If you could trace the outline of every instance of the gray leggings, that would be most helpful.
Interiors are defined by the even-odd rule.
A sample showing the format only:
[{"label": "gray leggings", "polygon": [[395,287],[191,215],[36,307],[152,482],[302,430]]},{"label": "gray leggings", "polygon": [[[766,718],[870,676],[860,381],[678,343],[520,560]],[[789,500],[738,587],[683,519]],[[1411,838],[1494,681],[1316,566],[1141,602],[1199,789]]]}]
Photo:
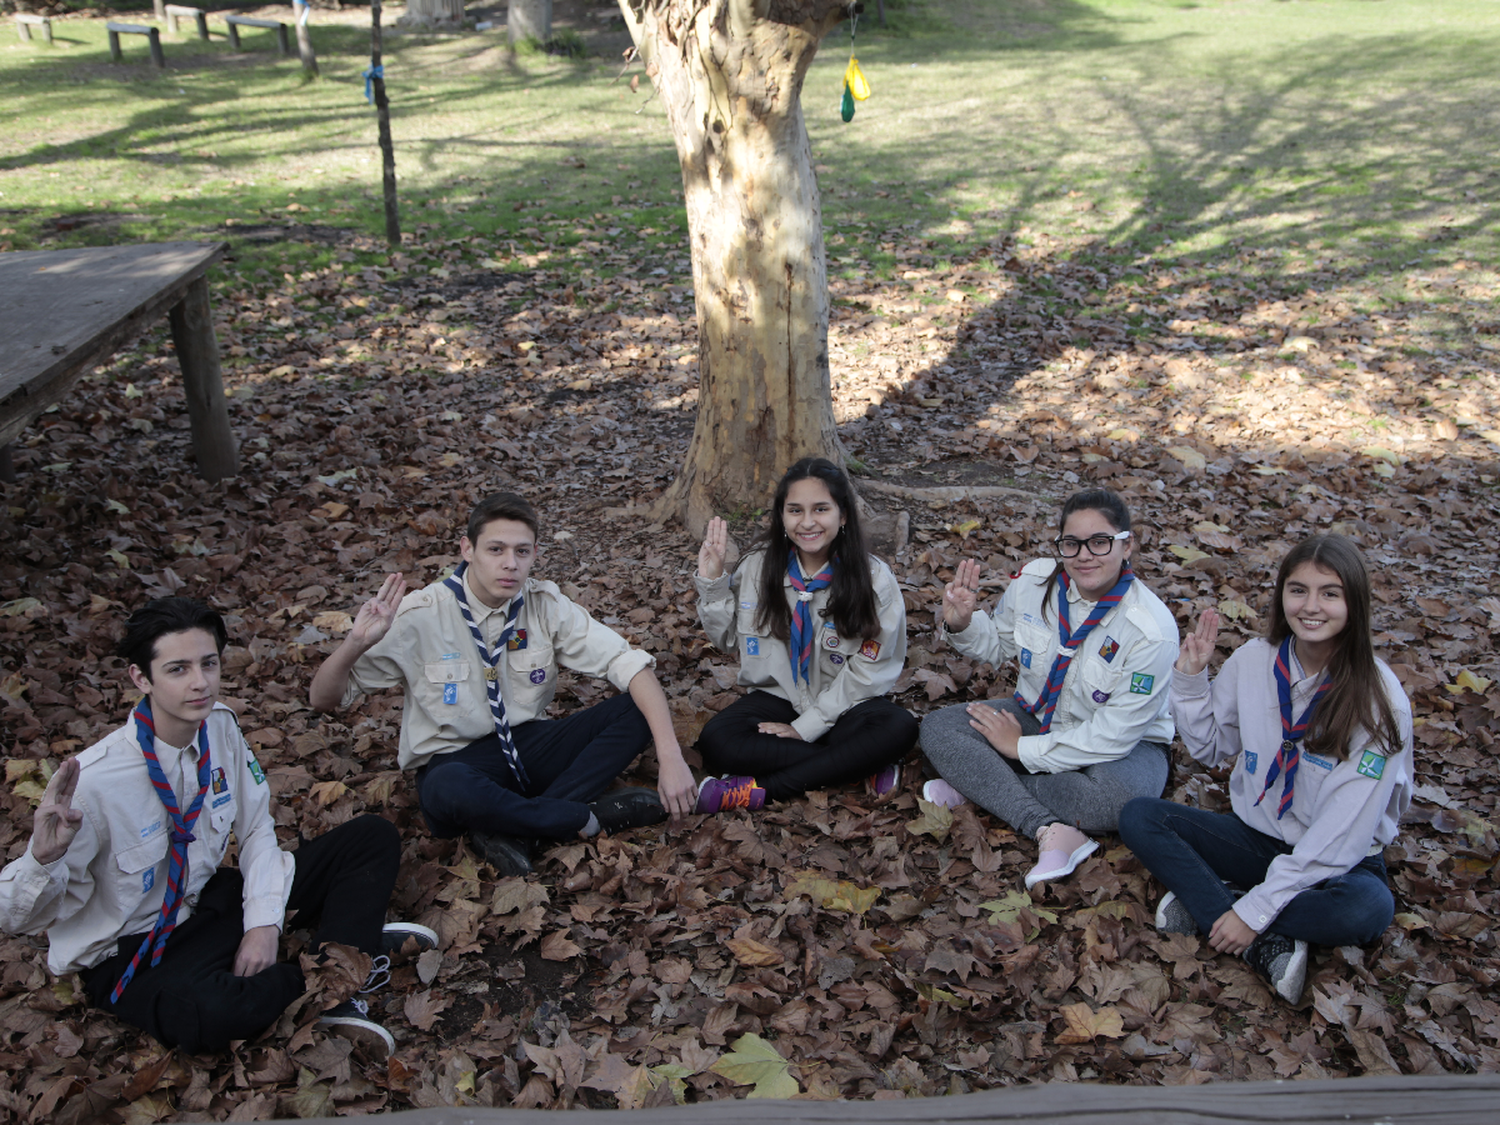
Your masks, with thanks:
[{"label": "gray leggings", "polygon": [[[920,743],[924,753],[943,778],[966,797],[1026,836],[1034,839],[1039,829],[1053,822],[1067,823],[1087,833],[1114,832],[1124,803],[1136,797],[1160,797],[1170,769],[1166,745],[1142,740],[1124,759],[1104,761],[1076,770],[1057,773],[1029,773],[1021,764],[1001,756],[970,723],[965,703],[930,712],[920,724]],[[988,701],[991,706],[1013,713],[1021,722],[1023,735],[1038,734],[1039,722],[1009,699]]]}]

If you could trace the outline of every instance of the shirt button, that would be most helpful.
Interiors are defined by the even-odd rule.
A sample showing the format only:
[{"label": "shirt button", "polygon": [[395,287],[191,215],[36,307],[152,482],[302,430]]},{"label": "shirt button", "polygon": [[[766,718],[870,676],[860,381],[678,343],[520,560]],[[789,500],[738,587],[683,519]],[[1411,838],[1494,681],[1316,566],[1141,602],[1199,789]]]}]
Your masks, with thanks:
[{"label": "shirt button", "polygon": [[1257,920],[1263,925],[1267,923],[1267,916],[1261,915]]}]

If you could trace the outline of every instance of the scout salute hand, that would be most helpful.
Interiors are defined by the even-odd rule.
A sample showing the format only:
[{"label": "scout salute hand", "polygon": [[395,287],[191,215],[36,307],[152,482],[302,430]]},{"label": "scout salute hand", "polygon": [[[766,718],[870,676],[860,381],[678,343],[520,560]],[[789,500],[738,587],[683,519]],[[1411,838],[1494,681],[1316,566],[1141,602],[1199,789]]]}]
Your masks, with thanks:
[{"label": "scout salute hand", "polygon": [[72,808],[72,800],[80,773],[80,767],[76,759],[68,759],[54,773],[35,813],[31,849],[34,860],[46,867],[63,857],[73,839],[82,820],[82,811]]},{"label": "scout salute hand", "polygon": [[316,710],[332,711],[341,704],[352,667],[358,659],[388,633],[408,586],[400,572],[387,575],[378,593],[361,605],[350,630],[343,642],[320,666],[310,686],[310,703]]},{"label": "scout salute hand", "polygon": [[722,518],[714,517],[710,519],[705,534],[705,539],[698,556],[698,570],[700,577],[711,582],[723,575],[728,541],[727,524]]},{"label": "scout salute hand", "polygon": [[980,569],[977,560],[963,560],[958,564],[953,581],[945,586],[942,601],[942,615],[944,624],[950,632],[963,632],[968,628],[977,605]]}]

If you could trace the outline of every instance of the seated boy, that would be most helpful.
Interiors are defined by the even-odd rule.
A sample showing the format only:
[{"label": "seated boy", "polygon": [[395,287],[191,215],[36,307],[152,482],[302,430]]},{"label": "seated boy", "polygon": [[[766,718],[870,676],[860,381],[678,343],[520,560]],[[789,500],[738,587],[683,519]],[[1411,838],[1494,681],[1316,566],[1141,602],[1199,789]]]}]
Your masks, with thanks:
[{"label": "seated boy", "polygon": [[[655,661],[590,616],[552,583],[528,577],[536,557],[538,518],[532,506],[517,494],[501,492],[477,503],[460,540],[462,563],[451,577],[408,594],[402,575],[388,575],[379,593],[361,607],[345,640],[325,661],[311,682],[310,703],[320,711],[347,708],[358,694],[399,685],[405,692],[398,756],[401,769],[415,769],[419,805],[433,834],[444,838],[469,833],[477,852],[505,876],[530,872],[532,839],[563,839],[651,824],[692,812],[697,790],[675,736],[665,695],[651,668]],[[541,718],[555,693],[559,666],[607,679],[624,693],[555,721]],[[603,791],[654,738],[658,760],[659,790],[632,788]]]},{"label": "seated boy", "polygon": [[[217,702],[226,629],[221,615],[198,601],[174,596],[152,601],[131,616],[119,650],[142,697],[126,725],[66,762],[54,774],[37,809],[27,851],[0,872],[0,926],[10,933],[49,933],[49,966],[55,974],[79,971],[91,1002],[169,1045],[192,1052],[219,1051],[270,1026],[305,989],[299,966],[276,959],[287,909],[318,919],[310,950],[334,941],[357,947],[375,958],[365,992],[389,977],[388,955],[410,936],[420,948],[436,945],[436,934],[424,926],[382,923],[399,865],[399,837],[392,824],[376,816],[358,817],[286,853],[277,844],[266,777],[241,735],[233,710]],[[320,1022],[390,1052],[395,1043],[357,998],[337,1005]],[[232,833],[239,843],[239,867],[220,867]]]}]

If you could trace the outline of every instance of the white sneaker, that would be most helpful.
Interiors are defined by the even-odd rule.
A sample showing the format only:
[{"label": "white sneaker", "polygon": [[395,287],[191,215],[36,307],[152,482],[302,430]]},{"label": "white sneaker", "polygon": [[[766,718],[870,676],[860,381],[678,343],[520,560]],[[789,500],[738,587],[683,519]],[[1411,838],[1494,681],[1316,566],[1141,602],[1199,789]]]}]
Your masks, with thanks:
[{"label": "white sneaker", "polygon": [[1085,858],[1097,850],[1098,844],[1076,829],[1059,821],[1042,828],[1038,834],[1040,853],[1038,862],[1025,877],[1025,886],[1028,891],[1037,883],[1061,879],[1072,873]]}]

